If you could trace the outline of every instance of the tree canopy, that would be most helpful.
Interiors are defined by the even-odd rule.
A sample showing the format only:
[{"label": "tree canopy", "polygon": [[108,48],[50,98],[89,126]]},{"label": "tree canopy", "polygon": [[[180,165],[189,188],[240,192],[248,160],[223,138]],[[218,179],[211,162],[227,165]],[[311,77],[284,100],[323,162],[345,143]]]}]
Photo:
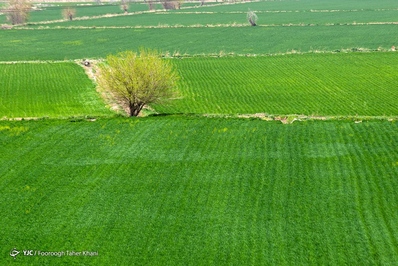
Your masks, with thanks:
[{"label": "tree canopy", "polygon": [[122,52],[116,55],[108,55],[105,63],[101,65],[98,80],[99,85],[104,89],[108,91],[114,96],[116,100],[127,108],[130,116],[137,116],[146,104],[155,103],[162,103],[176,96],[176,85],[178,78],[177,73],[169,60],[162,59],[157,51],[141,49],[139,53],[128,51]]},{"label": "tree canopy", "polygon": [[6,15],[8,21],[10,21],[13,25],[25,23],[27,20],[31,9],[31,5],[28,0],[10,0],[3,11]]}]

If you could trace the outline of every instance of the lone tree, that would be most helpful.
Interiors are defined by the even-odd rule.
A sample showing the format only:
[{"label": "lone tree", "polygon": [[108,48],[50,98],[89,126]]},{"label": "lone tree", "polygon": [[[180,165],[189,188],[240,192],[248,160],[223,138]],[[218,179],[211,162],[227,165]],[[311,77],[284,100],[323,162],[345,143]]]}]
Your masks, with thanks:
[{"label": "lone tree", "polygon": [[255,26],[257,25],[257,21],[258,17],[257,16],[254,12],[249,9],[248,13],[247,14],[247,18],[248,22],[252,25],[250,26]]},{"label": "lone tree", "polygon": [[176,3],[176,5],[177,9],[181,9],[181,7],[184,2],[184,0],[177,0]]},{"label": "lone tree", "polygon": [[148,4],[148,6],[150,11],[154,10],[155,6],[155,5],[154,1],[151,0],[147,2]]},{"label": "lone tree", "polygon": [[8,21],[10,21],[12,25],[25,23],[27,21],[31,8],[31,4],[26,0],[10,0],[8,4],[3,11],[6,15]]},{"label": "lone tree", "polygon": [[122,0],[121,3],[120,8],[121,6],[121,8],[125,13],[126,15],[128,12],[129,5],[127,1],[128,0]]},{"label": "lone tree", "polygon": [[171,10],[176,9],[176,3],[175,1],[167,0],[162,0],[162,2],[161,2],[164,9],[167,10]]},{"label": "lone tree", "polygon": [[68,20],[72,21],[74,16],[75,16],[76,12],[76,10],[72,8],[68,8],[64,9],[62,13],[63,13],[63,17],[66,19],[70,19]]},{"label": "lone tree", "polygon": [[169,61],[162,60],[157,51],[141,49],[139,53],[135,53],[131,51],[127,51],[114,55],[109,55],[106,59],[106,63],[100,66],[98,81],[99,85],[104,89],[108,91],[114,96],[117,101],[127,107],[130,116],[137,116],[146,104],[155,103],[162,103],[176,96],[176,84],[178,77],[177,73]]}]

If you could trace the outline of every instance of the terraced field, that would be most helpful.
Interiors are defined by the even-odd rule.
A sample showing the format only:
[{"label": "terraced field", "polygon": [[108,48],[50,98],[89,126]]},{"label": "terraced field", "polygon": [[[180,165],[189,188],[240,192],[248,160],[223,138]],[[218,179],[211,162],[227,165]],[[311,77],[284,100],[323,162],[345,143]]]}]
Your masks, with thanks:
[{"label": "terraced field", "polygon": [[95,86],[85,74],[83,68],[74,63],[37,63],[29,64],[20,63],[16,64],[0,64],[0,118],[47,117],[64,117],[94,115],[97,116],[111,115],[112,114],[95,90]]},{"label": "terraced field", "polygon": [[275,264],[393,264],[398,260],[397,239],[398,232],[394,224],[398,223],[396,186],[398,171],[398,123],[384,122],[305,122],[288,125],[260,120],[177,117],[155,117],[143,119],[110,119],[91,122],[48,121],[0,122],[0,141],[2,149],[0,156],[0,210],[4,215],[0,222],[3,234],[0,240],[1,254],[8,254],[12,247],[49,251],[74,250],[98,251],[100,255],[92,257],[18,257],[15,262],[48,264],[57,263],[164,265],[195,264],[254,265]]},{"label": "terraced field", "polygon": [[[54,28],[63,27],[114,27],[171,26],[176,27],[187,26],[236,25],[247,25],[246,14],[248,9],[254,10],[259,16],[258,24],[265,26],[290,25],[328,25],[372,23],[395,23],[398,12],[398,7],[395,3],[388,1],[382,1],[372,5],[367,1],[333,1],[327,4],[317,5],[313,1],[272,1],[232,4],[216,4],[206,5],[202,7],[183,5],[183,9],[172,11],[165,11],[156,6],[157,12],[149,12],[147,4],[130,4],[129,15],[122,15],[119,5],[89,6],[76,6],[77,12],[77,20],[59,22],[62,6],[48,7],[41,7],[42,11],[33,12],[29,25]],[[116,15],[116,17],[109,17],[109,15]],[[48,23],[55,19],[54,23]]]},{"label": "terraced field", "polygon": [[[185,4],[183,9],[145,14],[146,5],[133,4],[129,15],[121,15],[118,5],[76,6],[78,21],[60,22],[62,6],[42,6],[43,10],[31,13],[31,24],[0,32],[0,214],[0,265],[365,265],[394,265],[398,263],[397,199],[398,177],[398,77],[395,68],[398,56],[391,48],[397,45],[397,0],[333,0],[282,0],[227,5],[223,4],[190,8],[199,3]],[[159,115],[136,118],[121,117],[109,110],[83,69],[70,59],[103,58],[109,54],[140,47],[156,48],[162,51],[167,60],[172,60],[180,74],[180,97],[167,106],[151,106]],[[51,252],[82,251],[99,252],[94,256],[25,256],[23,250]],[[259,15],[259,27],[243,26],[248,7]],[[311,116],[293,122],[291,114]],[[22,252],[13,259],[9,253],[13,248]],[[10,119],[39,117],[39,120]],[[266,121],[270,116],[283,121]]]},{"label": "terraced field", "polygon": [[[51,3],[45,4],[35,3],[36,9],[30,13],[29,19],[29,23],[45,22],[52,21],[63,20],[62,11],[65,7],[73,7],[76,11],[76,17],[81,17],[103,16],[109,14],[119,14],[123,13],[119,5],[112,5],[108,4],[104,5],[96,5],[92,3],[64,3],[61,2],[57,3]],[[147,5],[137,4],[133,4],[129,8],[130,12],[136,12],[143,11],[148,9]],[[0,16],[0,23],[6,22],[5,16]]]},{"label": "terraced field", "polygon": [[[5,40],[0,43],[0,61],[21,60],[55,60],[106,57],[107,54],[127,50],[136,50],[141,47],[155,48],[164,52],[194,55],[201,54],[233,53],[238,54],[274,54],[285,53],[293,50],[299,52],[348,50],[362,48],[366,50],[388,50],[396,44],[398,6],[391,0],[378,1],[376,5],[370,1],[335,1],[329,2],[309,0],[301,1],[270,1],[229,5],[225,4],[212,6],[189,8],[168,12],[144,13],[146,5],[140,4],[132,5],[129,15],[122,15],[118,7],[113,5],[76,7],[82,16],[89,19],[68,22],[46,23],[54,17],[51,12],[56,12],[50,8],[33,14],[33,24],[15,28],[19,30],[0,31],[0,39]],[[249,8],[258,12],[260,27],[250,27],[246,21],[246,13]],[[117,17],[100,17],[109,13]],[[20,52],[13,54],[14,49]],[[46,19],[47,11],[50,18]],[[67,29],[77,27],[78,29]]]}]

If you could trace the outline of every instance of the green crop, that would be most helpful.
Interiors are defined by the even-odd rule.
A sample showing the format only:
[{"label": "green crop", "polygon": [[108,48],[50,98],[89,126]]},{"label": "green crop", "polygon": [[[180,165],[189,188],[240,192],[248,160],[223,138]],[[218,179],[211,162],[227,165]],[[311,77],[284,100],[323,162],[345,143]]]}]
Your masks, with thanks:
[{"label": "green crop", "polygon": [[[123,13],[119,5],[96,5],[92,3],[87,4],[75,3],[59,3],[55,4],[36,4],[37,9],[31,12],[29,17],[28,22],[29,23],[45,22],[55,20],[60,20],[64,19],[62,15],[62,10],[67,7],[70,7],[76,10],[76,14],[75,18],[84,17],[101,16],[109,14],[119,14]],[[130,12],[143,11],[148,10],[147,5],[139,4],[130,4],[129,9]],[[5,17],[4,20],[5,23]]]},{"label": "green crop", "polygon": [[165,113],[237,114],[252,114],[256,113],[322,115],[330,116],[355,115],[369,116],[398,115],[397,103],[398,95],[398,74],[394,67],[398,62],[398,53],[364,53],[292,55],[268,57],[250,57],[194,58],[172,59],[181,76],[180,87],[181,93],[180,97],[168,106],[153,106],[158,112]]},{"label": "green crop", "polygon": [[33,28],[42,27],[58,28],[59,27],[118,27],[133,26],[137,27],[142,26],[157,26],[161,27],[174,26],[200,26],[198,25],[207,26],[205,25],[230,24],[236,23],[243,24],[247,24],[246,19],[246,14],[219,14],[215,13],[213,14],[201,13],[197,14],[188,12],[186,13],[177,13],[166,12],[162,13],[148,13],[128,15],[85,20],[79,20],[46,24],[35,24]]},{"label": "green crop", "polygon": [[[398,116],[396,101],[398,94],[398,74],[392,66],[398,64],[398,53],[382,53],[314,54],[265,57],[226,57],[218,58],[200,57],[177,59],[170,59],[178,71],[181,78],[179,82],[179,97],[167,105],[151,105],[158,113],[232,114],[247,114],[264,113],[272,115],[347,116]],[[0,66],[4,74],[0,80],[2,86],[0,101],[0,115],[4,117],[25,117],[93,115],[109,115],[90,80],[85,76],[82,69],[73,63],[34,64],[4,64]]]},{"label": "green crop", "polygon": [[[218,13],[219,12],[194,12],[190,10],[186,10],[186,12],[166,12],[137,14],[109,17],[103,17],[94,19],[67,21],[47,24],[42,24],[38,23],[31,26],[33,28],[43,27],[50,28],[75,27],[138,27],[142,26],[163,27],[180,27],[184,26],[197,27],[202,27],[221,26],[225,27],[234,26],[250,26],[247,20],[247,11]],[[256,12],[259,18],[258,25],[263,26],[299,25],[304,26],[335,25],[354,24],[364,24],[391,23],[395,21],[398,14],[398,9],[381,11],[377,10],[362,10],[352,11],[348,10],[332,11],[327,10],[301,11],[288,11],[290,12],[268,11]],[[318,29],[314,28],[314,34]]]},{"label": "green crop", "polygon": [[[198,12],[238,12],[247,11],[249,7],[252,11],[300,11],[323,10],[374,10],[397,9],[396,0],[381,0],[377,1],[369,0],[354,0],[350,1],[342,0],[325,1],[315,0],[302,0],[298,1],[294,0],[285,0],[283,1],[262,1],[231,4],[227,4],[208,6],[206,5],[193,9]],[[183,12],[186,10],[179,10]]]},{"label": "green crop", "polygon": [[18,256],[15,261],[24,264],[167,265],[279,265],[328,264],[332,265],[353,264],[394,264],[398,259],[397,243],[398,235],[397,193],[398,159],[398,123],[384,122],[304,122],[287,125],[256,120],[162,117],[155,118],[98,120],[94,122],[44,121],[0,122],[0,204],[2,236],[0,242],[3,265],[15,262],[8,254],[12,248],[48,251],[98,251],[98,257],[68,257]]},{"label": "green crop", "polygon": [[[327,3],[311,0],[305,1],[266,1],[242,4],[208,6],[197,8],[188,8],[169,12],[141,13],[147,6],[143,4],[132,4],[132,14],[119,16],[121,12],[116,5],[92,6],[84,6],[76,7],[81,15],[91,19],[44,24],[24,25],[25,28],[15,27],[20,30],[0,31],[0,51],[0,61],[26,60],[55,60],[105,57],[109,54],[127,50],[138,50],[141,46],[165,52],[194,55],[201,54],[227,53],[244,54],[277,54],[292,51],[304,52],[317,51],[358,50],[387,50],[396,45],[394,21],[398,13],[392,0],[383,0],[376,3],[369,1],[331,1]],[[259,27],[247,27],[246,14],[248,7],[257,13]],[[46,21],[45,14],[57,8],[61,11],[61,7],[55,7],[34,14],[33,22]],[[108,12],[116,16],[104,16]]]},{"label": "green crop", "polygon": [[113,113],[105,107],[105,104],[95,90],[94,85],[85,74],[83,69],[74,63],[35,63],[31,64],[21,63],[16,64],[0,64],[0,118],[37,117],[62,117],[92,115],[109,115]]},{"label": "green crop", "polygon": [[284,53],[293,50],[301,52],[306,52],[315,50],[328,51],[357,48],[363,48],[375,50],[379,48],[389,49],[396,41],[394,35],[395,25],[366,25],[362,26],[334,26],[302,27],[298,26],[274,27],[241,27],[235,28],[231,27],[213,28],[162,28],[120,29],[60,29],[38,30],[14,30],[0,31],[0,39],[5,41],[0,42],[0,60],[4,61],[21,60],[55,60],[104,57],[108,54],[126,50],[137,50],[141,47],[154,48],[163,52],[197,54],[225,53],[252,54]]},{"label": "green crop", "polygon": [[[119,5],[82,6],[70,3],[53,6],[42,5],[43,10],[31,12],[29,24],[0,31],[0,248],[2,265],[199,265],[395,265],[398,260],[398,195],[398,126],[397,121],[398,55],[390,49],[397,44],[395,19],[398,13],[396,0],[286,0],[214,5],[163,12],[143,13],[148,5],[131,3],[129,15],[122,15]],[[117,117],[106,105],[81,66],[67,60],[89,58],[104,58],[109,54],[129,50],[137,51],[141,47],[158,49],[174,64],[180,75],[179,96],[167,106],[153,105],[149,112],[161,115],[142,118]],[[47,252],[88,251],[99,252],[94,256],[24,256],[23,250]],[[87,20],[46,24],[50,20],[60,20],[62,8],[67,5],[77,8],[76,16]],[[243,26],[248,9],[259,15],[258,27]],[[68,62],[16,63],[30,60],[64,60]],[[22,252],[14,259],[9,255],[13,247]],[[269,122],[256,118],[268,115],[267,119],[282,120]],[[0,13],[0,25],[7,20]],[[184,3],[183,7],[200,4]]]}]

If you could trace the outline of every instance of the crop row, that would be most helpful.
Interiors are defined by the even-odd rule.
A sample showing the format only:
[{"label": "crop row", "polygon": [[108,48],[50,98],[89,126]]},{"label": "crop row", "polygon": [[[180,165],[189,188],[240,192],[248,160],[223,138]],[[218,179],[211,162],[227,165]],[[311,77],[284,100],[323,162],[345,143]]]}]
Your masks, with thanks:
[{"label": "crop row", "polygon": [[393,66],[398,64],[398,54],[391,53],[380,53],[314,54],[267,57],[234,57],[212,58],[186,58],[173,60],[181,76],[181,92],[180,99],[167,106],[154,106],[159,112],[174,113],[209,113],[222,114],[252,113],[323,115],[370,115],[374,116],[385,115],[398,115],[396,100],[398,96],[398,75]]},{"label": "crop row", "polygon": [[[42,4],[36,4],[36,9],[30,12],[28,22],[35,22],[55,20],[59,20],[63,19],[62,10],[68,7],[75,9],[76,13],[76,17],[88,17],[104,15],[109,14],[118,14],[123,13],[119,5],[93,5],[95,4],[87,5],[83,5],[80,3],[59,3],[50,5]],[[147,5],[139,4],[131,4],[130,7],[130,12],[144,11],[148,9]],[[0,23],[4,23],[1,19],[3,19],[5,23],[5,16],[0,16]]]},{"label": "crop row", "polygon": [[144,119],[125,119],[99,120],[95,122],[41,121],[0,122],[0,202],[2,237],[0,241],[0,252],[7,255],[12,247],[25,247],[44,251],[79,250],[99,251],[99,256],[85,258],[65,257],[58,258],[21,256],[17,258],[20,263],[46,264],[57,259],[57,263],[73,264],[77,261],[90,264],[185,265],[195,264],[254,265],[277,264],[392,264],[398,260],[397,244],[397,204],[398,146],[397,123],[373,122],[359,124],[340,122],[310,122],[287,125],[256,120],[218,119],[171,117],[157,117]]},{"label": "crop row", "polygon": [[[273,115],[287,115],[292,114],[316,116],[398,116],[396,101],[398,94],[398,74],[392,66],[398,64],[398,53],[378,53],[314,54],[267,57],[200,57],[177,59],[171,59],[181,77],[179,84],[180,95],[177,99],[164,106],[152,106],[158,113],[232,114],[246,114],[265,113]],[[0,117],[37,117],[48,116],[52,117],[86,115],[110,115],[91,82],[80,67],[72,63],[39,63],[21,64],[0,64]]]},{"label": "crop row", "polygon": [[222,51],[226,53],[251,54],[283,53],[294,50],[304,52],[316,50],[325,51],[332,51],[344,48],[360,48],[377,49],[381,47],[387,49],[396,44],[395,32],[397,25],[368,25],[364,26],[334,26],[300,27],[296,26],[286,27],[252,27],[230,28],[158,28],[150,29],[146,28],[136,29],[72,29],[32,30],[16,30],[0,31],[0,39],[4,41],[0,42],[0,61],[29,60],[55,60],[105,57],[109,54],[125,50],[136,50],[140,47],[155,48],[164,52],[178,52],[182,54],[187,53],[192,55],[218,53]]},{"label": "crop row", "polygon": [[0,118],[37,117],[63,117],[87,115],[110,115],[111,113],[106,107],[95,90],[94,85],[85,74],[82,68],[73,63],[52,63],[24,64],[0,64]]},{"label": "crop row", "polygon": [[323,10],[369,10],[388,9],[392,10],[397,8],[396,1],[394,0],[382,0],[378,1],[368,0],[355,0],[351,1],[339,0],[330,1],[308,0],[302,0],[298,1],[294,0],[284,0],[280,1],[260,1],[247,3],[232,4],[200,7],[193,9],[196,11],[233,12],[247,12],[248,8],[255,11],[300,11]]},{"label": "crop row", "polygon": [[[165,13],[148,13],[90,19],[69,21],[46,24],[34,24],[33,28],[42,26],[51,28],[62,27],[118,27],[129,26],[133,27],[142,26],[169,26],[216,25],[220,24],[226,26],[237,24],[249,26],[246,17],[246,12],[238,13],[192,13],[188,12],[184,13]],[[260,26],[295,24],[312,25],[322,25],[345,24],[379,22],[395,22],[398,14],[398,10],[388,10],[384,11],[326,12],[298,12],[264,13],[257,13],[259,19],[257,21]]]},{"label": "crop row", "polygon": [[[91,21],[62,23],[61,25],[102,26],[135,25],[180,24],[180,25],[195,24],[210,24],[215,23],[219,24],[240,23],[245,20],[244,16],[248,9],[254,10],[260,14],[260,23],[265,24],[276,24],[299,23],[315,24],[336,23],[347,23],[355,21],[363,22],[374,21],[394,21],[396,10],[396,5],[390,0],[378,1],[376,5],[368,1],[336,1],[325,3],[312,0],[306,1],[265,1],[231,5],[221,4],[192,8],[193,5],[185,4],[183,9],[165,13],[172,16],[157,16],[153,14],[142,17],[111,19],[110,18]],[[82,5],[70,4],[76,11],[76,17],[92,17],[111,14],[122,14],[123,12],[118,5]],[[57,20],[62,19],[62,10],[66,5],[62,4],[53,6],[38,5],[35,11],[30,12],[29,22],[35,22]],[[148,11],[148,4],[129,4],[129,12],[137,12]],[[182,17],[182,12],[205,12],[198,16],[190,14]],[[333,11],[328,14],[310,11]],[[215,12],[215,16],[204,15],[209,12]],[[0,16],[0,20],[5,22],[5,16]],[[156,10],[162,6],[155,5]],[[238,13],[233,16],[229,12]],[[177,17],[175,13],[181,13]],[[356,11],[354,12],[344,12],[346,11]]]},{"label": "crop row", "polygon": [[[28,22],[35,22],[33,23],[49,21],[60,20],[64,19],[62,15],[62,10],[68,7],[75,9],[75,18],[102,16],[106,16],[112,14],[123,14],[124,12],[121,8],[120,3],[108,4],[102,4],[98,5],[94,3],[73,3],[57,3],[43,4],[39,3],[34,5],[34,9],[29,13],[29,17]],[[128,8],[128,12],[133,13],[138,12],[149,11],[149,7],[147,3],[129,3]],[[153,5],[153,10],[163,10],[161,3],[157,3]],[[185,3],[183,7],[188,8],[191,6],[198,5],[198,3]],[[6,19],[4,15],[0,14],[0,23],[6,22]]]}]

